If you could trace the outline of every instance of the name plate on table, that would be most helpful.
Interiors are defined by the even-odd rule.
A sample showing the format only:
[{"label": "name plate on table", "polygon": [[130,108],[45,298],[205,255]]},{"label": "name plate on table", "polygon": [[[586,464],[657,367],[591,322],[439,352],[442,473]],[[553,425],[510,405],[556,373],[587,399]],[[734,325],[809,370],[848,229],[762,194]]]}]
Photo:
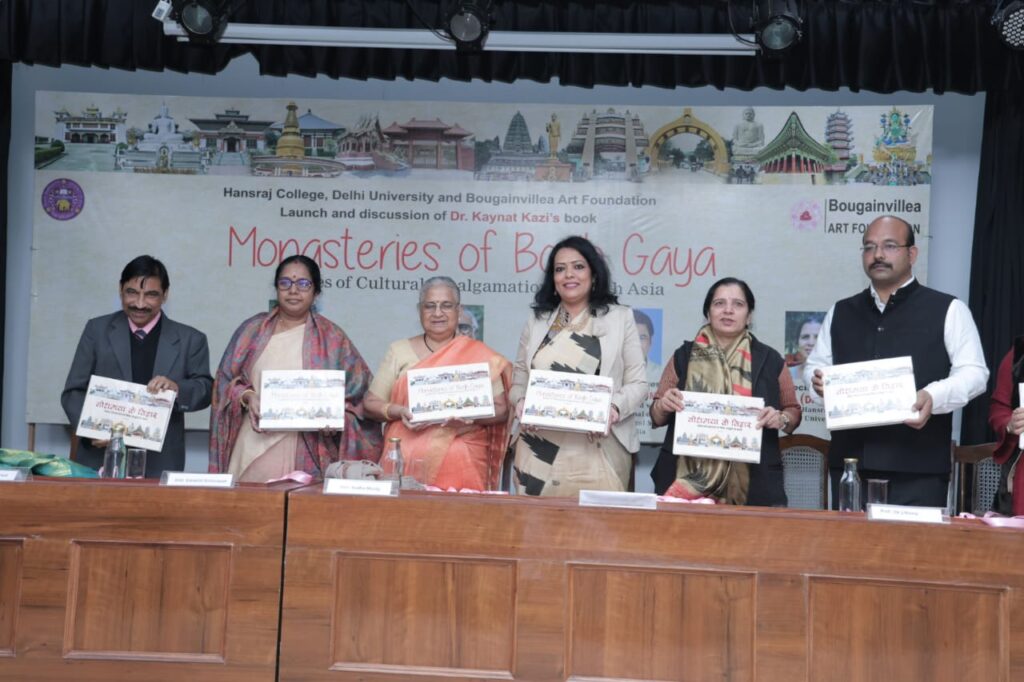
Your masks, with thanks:
[{"label": "name plate on table", "polygon": [[868,504],[867,513],[867,518],[871,520],[890,521],[896,521],[939,524],[948,523],[948,518],[944,517],[945,509],[940,507],[928,507],[880,504]]},{"label": "name plate on table", "polygon": [[657,496],[651,493],[620,492],[591,490],[580,490],[579,495],[579,506],[624,508],[637,509],[657,509]]},{"label": "name plate on table", "polygon": [[29,480],[32,478],[31,469],[24,467],[19,468],[5,469],[0,469],[0,482],[21,482]]},{"label": "name plate on table", "polygon": [[576,432],[604,433],[608,423],[613,385],[611,378],[600,376],[542,370],[530,370],[521,423],[542,428]]},{"label": "name plate on table", "polygon": [[916,401],[917,393],[911,357],[906,356],[863,362],[849,363],[823,368],[823,397],[826,416],[826,429],[837,430],[896,424],[918,417],[918,412],[912,408]]},{"label": "name plate on table", "polygon": [[760,462],[762,430],[756,426],[759,414],[765,405],[762,398],[683,391],[684,409],[675,415],[673,454],[678,455],[756,463]]},{"label": "name plate on table", "polygon": [[398,496],[398,491],[395,480],[351,479],[329,478],[324,481],[323,494],[342,495],[377,496]]},{"label": "name plate on table", "polygon": [[166,471],[161,475],[160,485],[175,487],[198,487],[221,488],[230,488],[234,486],[233,475],[225,473],[195,473]]},{"label": "name plate on table", "polygon": [[412,369],[407,372],[410,411],[414,414],[412,421],[416,423],[442,422],[451,418],[472,419],[493,417],[495,413],[493,402],[493,392],[488,363],[474,363],[423,369]]}]

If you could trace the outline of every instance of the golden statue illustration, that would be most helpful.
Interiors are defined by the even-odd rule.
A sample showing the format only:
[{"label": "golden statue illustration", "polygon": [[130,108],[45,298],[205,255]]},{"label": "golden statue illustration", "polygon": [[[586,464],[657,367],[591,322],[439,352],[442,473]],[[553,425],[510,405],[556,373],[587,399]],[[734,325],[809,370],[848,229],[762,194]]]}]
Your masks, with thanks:
[{"label": "golden statue illustration", "polygon": [[548,135],[548,139],[550,154],[550,158],[555,159],[557,156],[558,147],[561,134],[560,131],[560,124],[555,113],[552,113],[550,122],[546,124],[546,131]]}]

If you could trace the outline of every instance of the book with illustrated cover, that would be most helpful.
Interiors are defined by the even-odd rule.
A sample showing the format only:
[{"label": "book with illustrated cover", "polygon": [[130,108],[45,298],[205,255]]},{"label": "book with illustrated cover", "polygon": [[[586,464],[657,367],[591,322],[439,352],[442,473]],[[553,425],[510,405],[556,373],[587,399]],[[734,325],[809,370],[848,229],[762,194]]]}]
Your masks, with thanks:
[{"label": "book with illustrated cover", "polygon": [[673,454],[754,463],[760,463],[762,430],[756,426],[759,414],[764,407],[763,398],[683,391],[684,409],[675,415]]},{"label": "book with illustrated cover", "polygon": [[613,382],[611,378],[593,375],[541,370],[530,370],[521,423],[542,428],[581,432],[605,433],[610,413]]},{"label": "book with illustrated cover", "polygon": [[918,417],[918,412],[912,409],[918,398],[911,356],[900,357],[837,365],[823,368],[823,395],[826,418],[826,427],[830,430],[836,430],[896,424]]},{"label": "book with illustrated cover", "polygon": [[344,370],[263,370],[261,378],[260,409],[260,428],[266,430],[318,430],[322,428],[343,429],[345,424],[345,400],[346,378]]},{"label": "book with illustrated cover", "polygon": [[451,418],[471,419],[493,417],[495,413],[493,398],[492,382],[487,362],[422,369],[412,369],[407,372],[409,408],[413,415],[412,421],[416,423],[429,423],[442,422]]},{"label": "book with illustrated cover", "polygon": [[98,440],[110,440],[111,428],[116,424],[123,424],[125,428],[125,445],[153,451],[161,451],[177,392],[169,390],[151,393],[145,385],[94,375],[90,379],[76,432],[76,436]]}]

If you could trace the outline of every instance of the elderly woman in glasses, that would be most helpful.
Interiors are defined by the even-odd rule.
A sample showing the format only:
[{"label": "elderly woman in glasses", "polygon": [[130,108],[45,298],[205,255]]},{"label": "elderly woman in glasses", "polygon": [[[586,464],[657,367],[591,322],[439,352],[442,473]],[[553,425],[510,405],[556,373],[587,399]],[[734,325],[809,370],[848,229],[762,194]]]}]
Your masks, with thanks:
[{"label": "elderly woman in glasses", "polygon": [[[461,312],[459,287],[451,278],[439,276],[427,280],[420,291],[418,310],[423,333],[391,343],[364,400],[367,414],[385,423],[385,438],[398,437],[402,439],[402,452],[408,469],[419,469],[424,483],[443,488],[494,490],[498,487],[507,434],[508,391],[511,385],[511,363],[481,342],[458,332]],[[484,362],[489,365],[495,417],[470,421],[450,420],[441,424],[414,424],[409,406],[407,370],[450,366]]]},{"label": "elderly woman in glasses", "polygon": [[[371,380],[369,368],[343,330],[311,308],[321,292],[321,274],[316,262],[306,256],[296,255],[282,260],[275,273],[274,281],[277,292],[277,306],[269,313],[260,313],[243,322],[233,335],[224,353],[216,374],[211,414],[209,471],[234,473],[236,480],[266,482],[299,470],[321,477],[329,464],[340,459],[378,459],[381,442],[379,428],[375,422],[363,420],[362,401]],[[259,429],[261,371],[272,370],[327,369],[344,370],[346,374],[345,405],[345,427],[341,433],[326,429],[318,432],[264,432]]]}]

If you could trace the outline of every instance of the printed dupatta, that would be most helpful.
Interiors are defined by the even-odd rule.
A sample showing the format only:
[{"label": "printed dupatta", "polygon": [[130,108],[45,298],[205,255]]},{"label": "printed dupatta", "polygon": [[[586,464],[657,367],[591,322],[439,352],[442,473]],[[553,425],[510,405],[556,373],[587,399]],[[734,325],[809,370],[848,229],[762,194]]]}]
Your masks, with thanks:
[{"label": "printed dupatta", "polygon": [[[690,391],[748,396],[752,396],[752,369],[751,336],[746,331],[725,349],[721,347],[710,325],[706,324],[699,331],[692,346],[686,372],[681,389]],[[687,456],[677,457],[676,479],[665,495],[690,499],[709,497],[731,504],[745,504],[749,490],[749,465],[741,462]]]}]

